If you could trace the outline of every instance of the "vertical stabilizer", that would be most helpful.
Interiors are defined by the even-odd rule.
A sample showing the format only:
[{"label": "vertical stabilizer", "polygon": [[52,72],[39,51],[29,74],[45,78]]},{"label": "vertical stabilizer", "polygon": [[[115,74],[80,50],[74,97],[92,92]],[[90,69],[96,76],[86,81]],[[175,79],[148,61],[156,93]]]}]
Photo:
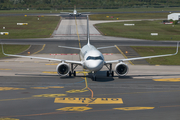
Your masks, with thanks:
[{"label": "vertical stabilizer", "polygon": [[87,39],[88,43],[86,44],[90,44],[90,40],[89,31],[89,18],[87,14]]}]

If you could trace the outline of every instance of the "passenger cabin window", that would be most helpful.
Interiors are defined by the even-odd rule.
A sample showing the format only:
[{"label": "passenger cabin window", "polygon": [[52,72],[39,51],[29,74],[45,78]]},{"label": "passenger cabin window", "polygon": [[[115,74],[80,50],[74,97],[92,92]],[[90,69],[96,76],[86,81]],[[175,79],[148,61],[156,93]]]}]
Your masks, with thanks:
[{"label": "passenger cabin window", "polygon": [[86,60],[103,60],[101,56],[94,57],[90,56],[88,56]]}]

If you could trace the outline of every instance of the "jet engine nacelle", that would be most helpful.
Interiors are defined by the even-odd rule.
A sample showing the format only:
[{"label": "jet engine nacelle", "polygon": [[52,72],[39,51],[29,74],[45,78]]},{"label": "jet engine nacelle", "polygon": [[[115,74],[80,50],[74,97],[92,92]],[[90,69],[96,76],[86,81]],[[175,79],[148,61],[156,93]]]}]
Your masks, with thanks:
[{"label": "jet engine nacelle", "polygon": [[121,62],[122,63],[118,63],[115,67],[115,72],[120,76],[124,76],[128,73],[128,69],[129,69],[127,65],[125,63]]},{"label": "jet engine nacelle", "polygon": [[66,63],[61,63],[57,65],[56,70],[59,75],[64,76],[65,76],[69,73],[70,69],[69,65]]}]

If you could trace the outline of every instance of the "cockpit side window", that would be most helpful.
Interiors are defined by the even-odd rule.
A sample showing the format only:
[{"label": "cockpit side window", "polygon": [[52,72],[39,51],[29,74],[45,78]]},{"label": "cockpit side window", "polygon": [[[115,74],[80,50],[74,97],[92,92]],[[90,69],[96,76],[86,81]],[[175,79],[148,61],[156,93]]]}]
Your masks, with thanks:
[{"label": "cockpit side window", "polygon": [[94,57],[92,56],[88,56],[86,60],[102,60],[104,59],[100,56]]}]

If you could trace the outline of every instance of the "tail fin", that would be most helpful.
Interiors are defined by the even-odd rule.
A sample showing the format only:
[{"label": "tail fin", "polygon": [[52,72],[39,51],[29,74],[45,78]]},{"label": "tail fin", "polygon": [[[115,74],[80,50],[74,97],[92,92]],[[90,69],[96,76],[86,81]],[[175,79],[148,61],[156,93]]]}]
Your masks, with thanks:
[{"label": "tail fin", "polygon": [[89,46],[90,42],[89,29],[89,18],[87,14],[87,39],[88,43],[87,43]]}]

